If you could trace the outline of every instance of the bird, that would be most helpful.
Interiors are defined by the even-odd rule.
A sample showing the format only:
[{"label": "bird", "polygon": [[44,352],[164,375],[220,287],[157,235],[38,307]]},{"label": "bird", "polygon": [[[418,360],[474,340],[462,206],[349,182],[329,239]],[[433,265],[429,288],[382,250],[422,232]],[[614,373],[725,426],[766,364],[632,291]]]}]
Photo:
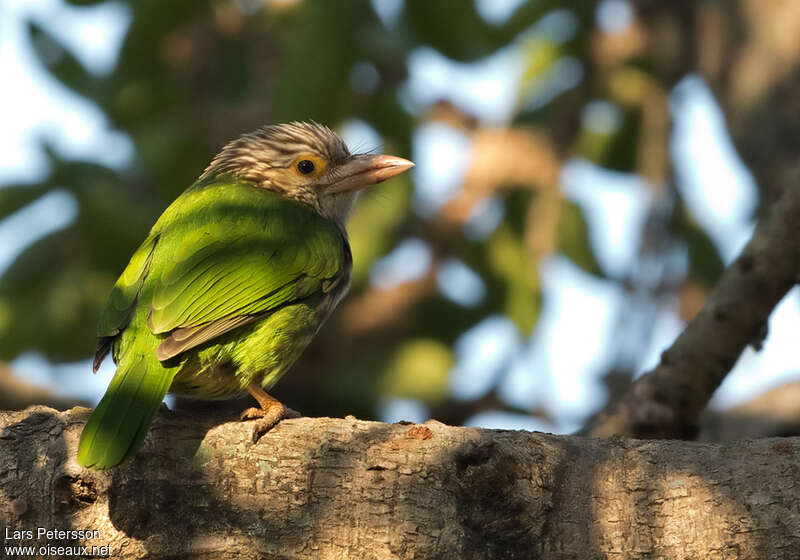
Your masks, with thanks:
[{"label": "bird", "polygon": [[84,467],[107,470],[137,453],[167,392],[209,400],[235,398],[250,393],[258,405],[242,412],[242,420],[255,419],[254,440],[283,419],[298,414],[267,393],[303,352],[349,289],[352,257],[345,225],[361,190],[400,174],[415,164],[395,155],[351,154],[341,136],[315,121],[267,125],[227,143],[198,178],[160,216],[115,283],[99,321],[93,372],[110,353],[117,367],[105,393],[82,430],[76,460]]}]

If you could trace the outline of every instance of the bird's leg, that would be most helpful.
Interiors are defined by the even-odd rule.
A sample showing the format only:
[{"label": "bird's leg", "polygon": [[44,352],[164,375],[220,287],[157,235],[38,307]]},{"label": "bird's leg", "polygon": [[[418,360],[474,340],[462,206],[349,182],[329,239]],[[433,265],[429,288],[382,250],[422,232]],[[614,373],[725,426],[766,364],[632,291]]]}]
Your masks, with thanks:
[{"label": "bird's leg", "polygon": [[248,391],[261,407],[249,408],[242,412],[240,419],[245,420],[256,419],[253,434],[253,442],[257,442],[260,437],[285,418],[296,418],[302,416],[297,412],[287,407],[264,391],[257,383],[250,383],[247,388]]}]

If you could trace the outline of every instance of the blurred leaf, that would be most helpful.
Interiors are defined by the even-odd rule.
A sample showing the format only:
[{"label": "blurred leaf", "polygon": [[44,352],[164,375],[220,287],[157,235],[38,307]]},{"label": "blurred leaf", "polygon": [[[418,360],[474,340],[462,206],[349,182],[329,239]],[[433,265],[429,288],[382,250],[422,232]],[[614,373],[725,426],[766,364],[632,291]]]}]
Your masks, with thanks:
[{"label": "blurred leaf", "polygon": [[247,95],[252,86],[253,80],[252,70],[253,70],[252,50],[244,41],[225,41],[220,50],[220,71],[216,83],[220,100],[231,104],[241,102]]},{"label": "blurred leaf", "polygon": [[506,284],[505,314],[515,322],[523,336],[530,335],[541,313],[542,301],[541,287],[537,269],[537,263],[532,263],[528,252],[521,237],[514,234],[508,226],[504,224],[494,232],[488,243],[489,259],[490,265],[496,275],[504,279]]},{"label": "blurred leaf", "polygon": [[608,90],[613,101],[623,107],[630,109],[638,108],[650,91],[651,78],[645,70],[632,66],[623,66],[615,69],[609,78],[608,83]]},{"label": "blurred leaf", "polygon": [[[384,369],[393,348],[379,342],[358,350],[347,352],[348,359],[339,359],[314,361],[313,353],[315,346],[319,348],[319,342],[315,342],[303,356],[298,364],[302,369],[286,377],[291,390],[298,397],[288,402],[309,402],[308,408],[304,405],[303,412],[340,416],[353,414],[360,418],[365,417],[373,417],[375,413],[375,403],[380,399],[380,372]],[[326,358],[337,357],[341,352],[341,345],[333,351],[325,354]],[[286,384],[282,382],[279,388],[283,393]],[[326,375],[320,376],[319,371],[324,371]],[[314,394],[309,394],[311,387]]]},{"label": "blurred leaf", "polygon": [[48,182],[54,189],[56,185],[67,185],[78,201],[79,213],[73,226],[76,237],[76,254],[86,259],[93,269],[99,269],[105,274],[118,275],[127,263],[133,251],[141,242],[161,210],[149,196],[144,196],[129,187],[112,171],[99,165],[82,162],[54,161],[51,177]]},{"label": "blurred leaf", "polygon": [[604,276],[593,251],[591,245],[589,230],[582,208],[576,203],[562,199],[561,210],[559,218],[557,236],[557,250],[566,256],[575,264],[585,271],[596,276]]},{"label": "blurred leaf", "polygon": [[607,169],[624,172],[631,172],[635,170],[640,131],[641,131],[641,119],[639,111],[627,111],[618,129],[610,133],[598,133],[582,127],[577,137],[574,147],[575,154],[583,157]]},{"label": "blurred leaf", "polygon": [[449,0],[445,2],[424,0],[408,0],[405,5],[406,17],[422,43],[427,43],[447,57],[457,60],[466,61],[491,54],[503,41],[498,37],[499,33],[483,20],[476,11],[475,2],[471,0]]},{"label": "blurred leaf", "polygon": [[381,386],[383,394],[401,398],[416,399],[430,405],[440,402],[447,396],[449,373],[455,362],[451,349],[439,341],[430,339],[411,339],[396,351],[382,376]]},{"label": "blurred leaf", "polygon": [[0,278],[0,359],[8,361],[24,350],[37,349],[56,360],[71,361],[85,358],[92,353],[96,319],[113,282],[113,278],[94,271],[75,253],[80,249],[75,230],[71,228],[43,238],[25,251]]},{"label": "blurred leaf", "polygon": [[46,182],[32,187],[0,187],[0,207],[5,207],[7,193],[9,207],[18,205],[37,193],[51,192],[64,185],[77,200],[79,212],[75,222],[66,229],[47,236],[25,249],[0,278],[0,359],[10,360],[17,354],[28,349],[39,349],[54,360],[74,360],[87,357],[93,349],[96,320],[114,281],[127,262],[133,249],[141,242],[152,222],[157,210],[125,189],[116,173],[99,165],[81,162],[57,160],[57,154],[51,154],[51,173]]},{"label": "blurred leaf", "polygon": [[639,146],[642,122],[640,113],[636,111],[626,113],[620,127],[610,138],[602,154],[597,160],[598,164],[609,169],[624,172],[631,172],[636,169],[637,161],[637,151]]},{"label": "blurred leaf", "polygon": [[715,245],[706,231],[701,228],[688,211],[683,202],[679,200],[677,209],[673,217],[672,229],[685,241],[688,253],[689,267],[689,276],[698,281],[704,288],[709,289],[715,285],[725,270],[724,264]]},{"label": "blurred leaf", "polygon": [[474,0],[453,0],[441,1],[419,0],[406,0],[405,5],[405,17],[409,28],[413,31],[418,42],[429,45],[451,59],[462,61],[470,61],[490,55],[500,48],[506,46],[520,34],[549,12],[561,6],[560,2],[549,0],[539,0],[522,4],[507,22],[499,26],[490,25],[478,14]]},{"label": "blurred leaf", "polygon": [[[291,32],[285,36],[285,49],[275,94],[274,109],[277,120],[284,121],[310,118],[322,122],[337,123],[339,110],[355,95],[349,84],[350,70],[359,59],[357,49],[353,48],[352,41],[359,37],[360,25],[364,17],[375,18],[367,0],[353,0],[346,2],[301,3],[297,8],[292,21]],[[326,94],[320,95],[323,90]]]},{"label": "blurred leaf", "polygon": [[516,188],[509,184],[509,190],[506,194],[505,199],[503,224],[510,229],[514,236],[521,239],[524,235],[528,218],[528,212],[530,205],[536,202],[537,192],[524,186]]},{"label": "blurred leaf", "polygon": [[528,336],[532,333],[541,313],[543,298],[537,271],[532,271],[527,276],[525,282],[519,281],[511,283],[508,289],[506,313],[515,323],[523,336]]},{"label": "blurred leaf", "polygon": [[12,185],[8,186],[0,186],[0,219],[8,216],[37,199],[48,191],[48,188],[40,185]]},{"label": "blurred leaf", "polygon": [[[0,279],[0,357],[10,358],[27,349],[40,349],[55,361],[89,357],[94,341],[95,319],[114,280],[159,213],[194,180],[226,141],[268,122],[313,118],[335,127],[347,119],[361,119],[381,135],[387,152],[406,156],[412,149],[412,135],[425,114],[409,114],[400,88],[408,81],[408,53],[427,46],[456,61],[474,61],[508,47],[528,50],[527,83],[547,73],[554,61],[570,55],[583,62],[587,78],[546,105],[510,116],[511,125],[530,119],[566,153],[573,144],[586,100],[609,95],[591,60],[596,2],[540,0],[521,3],[507,22],[497,25],[483,20],[472,0],[407,0],[396,25],[388,29],[377,17],[369,0],[341,2],[304,0],[278,8],[267,2],[250,14],[237,1],[151,0],[123,1],[132,18],[113,73],[95,79],[56,38],[32,24],[29,31],[38,56],[53,75],[102,109],[113,127],[130,136],[136,157],[129,169],[116,171],[83,162],[68,161],[51,149],[50,175],[38,185],[0,189],[0,217],[56,188],[68,190],[77,200],[79,210],[75,223],[27,248]],[[526,334],[533,330],[541,310],[543,295],[533,251],[526,244],[532,190],[507,188],[505,217],[486,241],[463,237],[459,227],[443,228],[412,212],[412,176],[405,175],[364,194],[349,224],[355,267],[354,290],[371,291],[367,273],[371,264],[406,236],[428,237],[437,258],[459,257],[484,280],[487,292],[483,302],[467,309],[441,296],[433,279],[397,305],[395,319],[345,339],[333,319],[276,389],[301,411],[319,414],[372,416],[383,392],[434,402],[447,395],[453,341],[489,315],[504,313]],[[606,167],[623,168],[635,159],[638,111],[633,107],[623,127],[613,138],[589,138],[594,157]],[[558,248],[586,270],[596,269],[581,209],[565,205],[558,232]],[[355,64],[368,64],[377,74],[374,90],[353,88],[351,75]],[[563,42],[548,35],[568,11],[578,20],[577,34]],[[556,10],[563,12],[532,27],[544,16]],[[74,5],[92,4],[92,0],[71,0]]]},{"label": "blurred leaf", "polygon": [[28,30],[31,42],[40,60],[48,71],[52,74],[63,84],[77,93],[87,96],[97,92],[98,87],[102,82],[93,77],[78,60],[63,44],[41,27],[34,23],[28,22]]},{"label": "blurred leaf", "polygon": [[400,223],[406,218],[410,205],[411,186],[408,174],[404,174],[386,183],[368,191],[361,197],[347,226],[349,234],[354,263],[353,276],[353,284],[359,284],[366,279],[371,265],[392,246],[396,237],[395,232]]},{"label": "blurred leaf", "polygon": [[541,87],[544,75],[562,55],[561,49],[559,45],[545,37],[538,36],[523,42],[524,71],[521,79],[520,94],[522,98],[529,98],[533,92]]},{"label": "blurred leaf", "polygon": [[578,136],[574,149],[576,155],[587,159],[602,166],[605,161],[606,155],[613,139],[613,135],[599,133],[582,128]]}]

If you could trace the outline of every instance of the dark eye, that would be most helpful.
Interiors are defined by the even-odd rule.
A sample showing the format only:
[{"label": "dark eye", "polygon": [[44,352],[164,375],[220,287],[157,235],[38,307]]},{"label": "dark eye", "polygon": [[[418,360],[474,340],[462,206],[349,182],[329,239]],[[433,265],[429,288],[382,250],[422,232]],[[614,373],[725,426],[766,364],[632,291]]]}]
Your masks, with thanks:
[{"label": "dark eye", "polygon": [[300,173],[304,174],[308,174],[313,172],[315,168],[314,164],[311,160],[305,159],[297,163],[297,169]]}]

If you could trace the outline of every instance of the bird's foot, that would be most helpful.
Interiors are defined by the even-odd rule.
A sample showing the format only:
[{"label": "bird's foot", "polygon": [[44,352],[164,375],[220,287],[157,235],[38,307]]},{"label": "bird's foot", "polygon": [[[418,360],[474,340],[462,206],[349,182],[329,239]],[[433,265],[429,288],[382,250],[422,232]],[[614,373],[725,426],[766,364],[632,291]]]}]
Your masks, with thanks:
[{"label": "bird's foot", "polygon": [[257,383],[250,383],[247,388],[248,391],[259,404],[260,407],[249,408],[241,414],[241,420],[256,419],[253,434],[253,443],[257,442],[260,438],[263,435],[285,418],[296,418],[302,416],[297,412],[288,408],[279,401],[265,392]]},{"label": "bird's foot", "polygon": [[300,413],[276,401],[267,408],[252,407],[244,410],[240,416],[240,420],[244,421],[251,420],[255,420],[252,437],[252,441],[255,443],[266,433],[276,425],[283,419],[301,417]]}]

